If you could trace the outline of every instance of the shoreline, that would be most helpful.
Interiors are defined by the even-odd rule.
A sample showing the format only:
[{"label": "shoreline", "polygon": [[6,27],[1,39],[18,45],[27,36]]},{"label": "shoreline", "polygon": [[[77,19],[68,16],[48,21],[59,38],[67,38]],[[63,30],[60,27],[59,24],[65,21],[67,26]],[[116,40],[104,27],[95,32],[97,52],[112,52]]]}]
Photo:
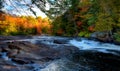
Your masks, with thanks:
[{"label": "shoreline", "polygon": [[[6,35],[4,36],[4,35],[0,35],[0,40],[1,42],[7,40],[33,39],[33,37],[37,37],[37,36],[51,36],[51,35],[44,35],[44,34],[43,35],[16,35],[16,36],[9,35],[7,36]],[[75,39],[82,39],[83,38],[83,39],[87,39],[87,40],[93,40],[93,41],[97,41],[102,43],[109,43],[110,44],[120,45],[120,42],[116,41],[113,39],[111,41],[108,41],[108,40],[101,40],[102,39],[94,38],[94,37],[54,36],[54,37],[65,37],[71,39],[75,38]],[[52,35],[53,36],[53,35]]]}]

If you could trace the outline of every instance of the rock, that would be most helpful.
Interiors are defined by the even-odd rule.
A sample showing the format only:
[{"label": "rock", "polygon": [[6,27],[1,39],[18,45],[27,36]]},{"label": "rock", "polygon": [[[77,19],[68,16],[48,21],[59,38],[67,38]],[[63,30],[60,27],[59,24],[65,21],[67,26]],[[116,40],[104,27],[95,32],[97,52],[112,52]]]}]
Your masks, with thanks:
[{"label": "rock", "polygon": [[65,58],[63,58],[59,59],[53,62],[46,67],[47,68],[42,69],[42,71],[48,71],[46,70],[55,71],[59,70],[62,71],[120,71],[120,57],[118,56],[107,53],[105,53],[94,51],[87,50],[85,51],[86,50],[81,51],[83,50],[80,51],[76,53],[76,52],[70,55],[72,56]]},{"label": "rock", "polygon": [[[19,64],[21,62],[19,61],[23,61],[23,62],[27,60],[29,62],[33,61],[31,62],[36,62],[37,59],[37,61],[40,60],[38,61],[48,62],[52,60],[59,59],[63,57],[69,56],[70,54],[78,51],[79,49],[75,47],[71,46],[63,46],[58,48],[54,48],[47,46],[49,45],[45,45],[43,44],[42,46],[42,44],[38,46],[34,44],[30,43],[22,42],[14,42],[7,44],[9,45],[8,48],[10,50],[6,51],[8,52],[8,56],[14,60],[12,61],[16,61],[14,62],[18,61]],[[16,60],[16,58],[19,59],[20,59],[20,60]]]},{"label": "rock", "polygon": [[21,58],[22,59],[18,58],[13,58],[12,61],[16,62],[18,64],[27,64],[34,63],[32,61],[23,59]]},{"label": "rock", "polygon": [[0,65],[0,71],[20,71],[16,66],[8,65],[3,65],[5,66]]},{"label": "rock", "polygon": [[[29,71],[34,70],[34,67],[31,65],[26,65],[28,64],[22,65],[18,65],[12,62],[13,61],[9,61],[1,59],[0,60],[0,71]],[[22,63],[22,61],[21,62],[18,58],[18,62]],[[26,60],[25,63],[27,63]],[[16,60],[17,62],[17,59]],[[24,63],[24,60],[23,62]]]},{"label": "rock", "polygon": [[67,57],[74,53],[79,52],[79,48],[77,48],[73,46],[64,46],[62,47],[58,47],[57,49],[59,52],[60,57]]},{"label": "rock", "polygon": [[11,61],[3,60],[5,59],[0,59],[0,71],[19,71],[19,69],[16,69],[18,68],[14,65],[13,64]]},{"label": "rock", "polygon": [[67,40],[54,40],[53,43],[60,44],[66,44]]},{"label": "rock", "polygon": [[3,42],[0,42],[0,52],[6,52],[8,48],[6,47],[8,47],[7,43]]},{"label": "rock", "polygon": [[[56,71],[58,70],[65,71],[120,71],[120,56],[112,55],[114,54],[104,53],[100,52],[92,50],[93,51],[87,50],[78,50],[80,49],[70,45],[64,45],[62,44],[66,44],[66,40],[56,39],[55,38],[54,43],[57,43],[54,46],[56,46],[58,47],[54,48],[53,49],[53,45],[46,45],[48,44],[39,43],[39,45],[37,44],[33,44],[29,42],[24,41],[15,41],[8,43],[0,43],[1,44],[0,47],[1,47],[0,50],[1,54],[0,55],[2,56],[3,53],[7,53],[5,55],[8,59],[3,58],[1,56],[0,60],[0,71],[36,71],[40,70],[40,71],[44,70],[44,71],[48,70],[48,67],[52,71],[52,70]],[[105,38],[102,35],[98,37],[100,37]],[[119,51],[115,54],[119,54],[120,53]],[[116,51],[110,51],[113,53]],[[38,66],[34,65],[37,64],[38,64]],[[57,45],[61,45],[59,46]],[[47,64],[48,66],[46,66]],[[56,70],[54,70],[55,68]],[[40,69],[41,68],[43,69]]]},{"label": "rock", "polygon": [[[49,71],[47,70],[52,71],[93,71],[88,69],[90,68],[87,67],[84,67],[80,65],[79,64],[69,60],[65,58],[61,58],[63,59],[59,59],[51,63],[45,68],[41,69],[41,71]],[[96,70],[95,69],[95,71],[96,71]]]},{"label": "rock", "polygon": [[120,69],[120,56],[112,55],[114,54],[105,53],[94,51],[88,50],[90,51],[86,50],[87,51],[80,51],[76,53],[75,52],[72,56],[71,54],[71,57],[68,58],[72,61],[74,61],[74,62],[86,67],[89,66],[88,68],[92,68],[90,71],[94,69],[96,69],[98,71],[119,71]]},{"label": "rock", "polygon": [[92,38],[96,38],[97,39],[100,41],[105,42],[112,42],[114,40],[105,32],[94,32],[96,33],[92,33],[90,37]]},{"label": "rock", "polygon": [[[53,48],[51,45],[43,44],[42,43],[38,45],[37,44],[33,44],[29,42],[23,41],[25,42],[21,41],[12,41],[14,42],[5,43],[5,47],[4,44],[1,49],[1,53],[5,52],[8,58],[8,60],[3,59],[5,60],[1,61],[3,60],[0,61],[0,66],[1,70],[0,71],[13,71],[11,70],[16,71],[34,71],[34,68],[36,68],[31,65],[33,64],[37,64],[42,65],[41,67],[45,66],[46,64],[47,63],[52,62],[52,61],[66,57],[68,57],[75,52],[79,51],[79,49],[73,46],[69,46],[65,45],[67,46],[63,45],[57,47],[59,48]],[[67,44],[64,42],[62,42],[62,40],[55,40],[54,42],[57,44]],[[11,61],[9,59],[10,57]],[[27,66],[28,65],[30,66]]]},{"label": "rock", "polygon": [[0,41],[11,40],[15,41],[13,40],[23,39],[32,38],[32,36],[26,36],[22,35],[18,36],[4,36],[0,35]]},{"label": "rock", "polygon": [[12,56],[16,56],[19,52],[19,50],[15,49],[11,50],[8,51],[8,56],[11,57]]},{"label": "rock", "polygon": [[113,40],[113,43],[117,45],[120,45],[120,42],[115,40]]},{"label": "rock", "polygon": [[38,46],[31,43],[21,42],[13,42],[8,44],[8,48],[13,49],[21,50],[26,51],[27,51],[27,52],[32,50],[33,49],[40,48]]},{"label": "rock", "polygon": [[2,52],[2,48],[0,46],[0,52]]},{"label": "rock", "polygon": [[95,38],[99,37],[103,37],[103,39],[106,35],[106,33],[104,32],[95,32],[91,34],[91,37]]}]

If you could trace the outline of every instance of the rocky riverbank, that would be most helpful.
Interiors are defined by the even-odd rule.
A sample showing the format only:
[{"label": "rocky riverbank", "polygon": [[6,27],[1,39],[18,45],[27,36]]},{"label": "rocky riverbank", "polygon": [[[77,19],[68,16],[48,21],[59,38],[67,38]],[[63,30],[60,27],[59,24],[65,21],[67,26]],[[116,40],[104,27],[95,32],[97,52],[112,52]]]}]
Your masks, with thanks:
[{"label": "rocky riverbank", "polygon": [[[115,50],[105,50],[107,51],[111,51],[108,53],[104,53],[99,51],[94,50],[82,50],[82,48],[78,48],[68,43],[71,38],[60,37],[38,36],[24,36],[26,37],[20,36],[4,36],[0,38],[0,71],[119,71],[120,69],[120,52]],[[86,43],[86,41],[83,45],[88,44],[92,44],[90,43]],[[79,43],[81,46],[79,47],[82,47],[82,45],[81,43]],[[98,50],[100,49],[101,50],[103,48],[98,48]],[[76,44],[76,43],[77,42],[73,43]],[[78,40],[80,40],[79,38]],[[92,48],[92,45],[91,46]]]},{"label": "rocky riverbank", "polygon": [[120,41],[118,41],[115,39],[116,38],[112,36],[114,35],[111,35],[105,32],[94,32],[94,34],[93,32],[89,38],[91,39],[95,39],[101,42],[108,43],[117,44],[115,45],[120,45]]},{"label": "rocky riverbank", "polygon": [[[16,37],[14,38],[10,38],[9,40],[12,40],[9,42],[2,42],[3,39],[6,40],[4,39],[8,40],[8,39],[9,38],[1,38],[2,40],[1,39],[0,50],[0,57],[1,55],[0,62],[0,67],[2,71],[26,71],[24,70],[28,71],[32,69],[33,70],[34,70],[34,66],[32,66],[32,64],[35,65],[33,64],[38,64],[42,68],[47,64],[49,64],[49,62],[59,59],[66,57],[75,52],[78,51],[78,48],[71,46],[62,46],[59,48],[53,48],[50,46],[43,44],[36,45],[31,43],[27,41],[14,41],[16,40],[20,38],[21,37]],[[60,44],[59,42],[55,41],[55,42]],[[30,63],[31,65],[29,65]]]}]

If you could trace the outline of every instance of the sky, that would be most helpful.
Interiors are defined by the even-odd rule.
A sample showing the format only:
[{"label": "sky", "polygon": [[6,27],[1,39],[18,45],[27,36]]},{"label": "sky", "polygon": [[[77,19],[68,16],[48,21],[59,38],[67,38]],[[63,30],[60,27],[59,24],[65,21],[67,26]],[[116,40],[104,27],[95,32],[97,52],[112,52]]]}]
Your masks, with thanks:
[{"label": "sky", "polygon": [[[10,1],[8,0],[5,0],[3,11],[4,11],[10,14],[15,15],[19,15],[19,16],[23,15],[28,16],[29,15],[35,17],[35,15],[30,11],[29,7],[24,4],[31,4],[31,0],[26,0],[18,2],[17,0],[10,0],[12,2],[8,2]],[[46,16],[43,12],[39,10],[40,9],[36,7],[38,6],[32,5],[32,9],[35,11],[37,16],[41,16],[41,17],[45,18]],[[49,6],[45,7],[48,8],[48,7]]]}]

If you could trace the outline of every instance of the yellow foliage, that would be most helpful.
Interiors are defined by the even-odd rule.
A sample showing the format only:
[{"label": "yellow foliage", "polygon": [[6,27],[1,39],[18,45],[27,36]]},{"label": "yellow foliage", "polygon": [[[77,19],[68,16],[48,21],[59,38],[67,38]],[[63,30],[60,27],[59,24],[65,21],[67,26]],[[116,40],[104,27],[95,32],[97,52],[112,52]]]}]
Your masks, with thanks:
[{"label": "yellow foliage", "polygon": [[[6,35],[8,34],[8,35],[12,32],[17,33],[15,32],[20,32],[21,31],[23,33],[28,33],[29,30],[29,32],[33,31],[34,34],[36,34],[49,33],[51,28],[50,22],[49,19],[46,18],[44,19],[40,17],[36,18],[29,16],[22,16],[20,17],[8,15],[2,15],[0,18],[0,32],[1,30],[0,35],[2,33]],[[4,17],[4,19],[1,19],[1,17]],[[37,30],[35,31],[32,30]]]}]

